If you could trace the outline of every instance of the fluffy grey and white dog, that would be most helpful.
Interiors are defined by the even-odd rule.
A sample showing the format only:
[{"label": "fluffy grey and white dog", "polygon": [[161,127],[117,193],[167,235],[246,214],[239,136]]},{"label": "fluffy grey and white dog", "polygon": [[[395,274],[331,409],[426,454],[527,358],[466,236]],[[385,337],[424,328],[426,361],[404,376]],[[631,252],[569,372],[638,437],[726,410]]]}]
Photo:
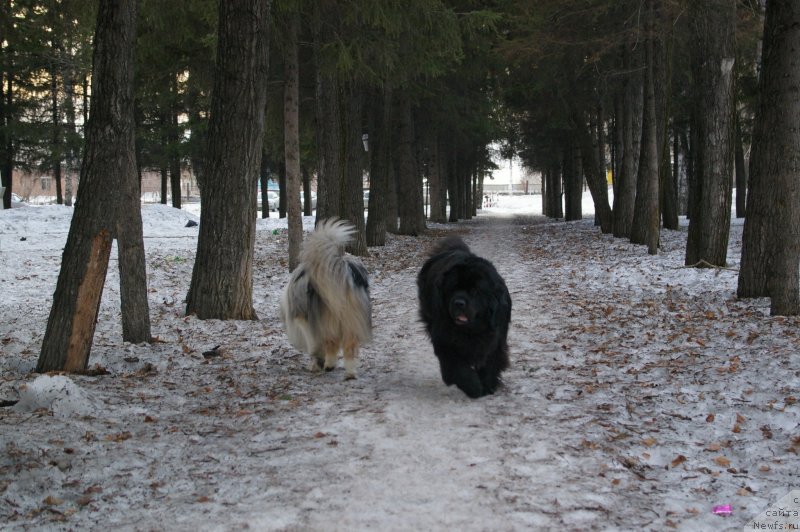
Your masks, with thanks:
[{"label": "fluffy grey and white dog", "polygon": [[342,220],[330,219],[319,223],[315,231],[306,237],[300,255],[301,262],[291,275],[290,280],[283,292],[280,303],[280,315],[291,343],[296,349],[312,354],[311,371],[332,370],[336,367],[339,350],[343,352],[346,378],[351,379],[357,377],[357,358],[360,345],[370,340],[372,328],[368,276],[367,272],[360,260],[344,252],[345,245],[351,241],[355,228]]}]

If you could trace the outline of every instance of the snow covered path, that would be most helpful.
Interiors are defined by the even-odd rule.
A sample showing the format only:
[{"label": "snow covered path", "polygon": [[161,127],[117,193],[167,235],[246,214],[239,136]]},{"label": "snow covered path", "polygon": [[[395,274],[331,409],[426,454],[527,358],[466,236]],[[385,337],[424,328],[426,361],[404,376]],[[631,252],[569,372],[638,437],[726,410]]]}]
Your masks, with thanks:
[{"label": "snow covered path", "polygon": [[[736,272],[681,268],[686,232],[664,232],[662,253],[652,258],[641,248],[601,234],[590,222],[550,223],[540,217],[488,212],[469,222],[433,226],[423,238],[390,237],[386,247],[369,249],[375,340],[362,349],[359,380],[345,382],[342,369],[322,375],[307,372],[308,358],[289,347],[277,316],[277,297],[287,278],[285,229],[260,222],[256,245],[255,303],[259,322],[200,321],[181,313],[192,267],[196,229],[183,228],[185,214],[162,207],[145,213],[149,279],[155,344],[138,346],[120,343],[116,270],[112,263],[90,363],[100,369],[95,376],[33,375],[66,230],[53,237],[54,216],[46,215],[48,235],[38,235],[29,212],[23,242],[12,232],[20,223],[1,224],[3,279],[14,280],[14,291],[0,309],[0,400],[22,400],[0,412],[0,528],[62,530],[361,530],[704,529],[739,530],[797,485],[800,447],[800,344],[797,319],[770,318],[766,301],[735,300]],[[492,261],[506,280],[514,304],[509,339],[511,367],[504,375],[506,386],[495,395],[473,400],[441,382],[437,362],[417,316],[416,277],[427,250],[440,236],[459,233],[476,253]],[[730,260],[738,260],[741,225],[733,226]],[[713,506],[731,504],[733,516],[714,515]],[[202,355],[219,344],[218,357]]]}]

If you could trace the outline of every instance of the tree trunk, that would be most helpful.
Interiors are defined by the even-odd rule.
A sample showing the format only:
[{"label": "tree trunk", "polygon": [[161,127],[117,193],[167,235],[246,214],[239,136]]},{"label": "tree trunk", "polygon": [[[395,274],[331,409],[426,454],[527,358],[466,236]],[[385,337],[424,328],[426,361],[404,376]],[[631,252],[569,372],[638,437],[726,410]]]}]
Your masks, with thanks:
[{"label": "tree trunk", "polygon": [[[64,190],[64,206],[72,206],[73,202],[73,195],[72,176],[78,167],[77,162],[79,158],[79,143],[80,139],[77,133],[75,109],[74,78],[74,69],[70,66],[66,66],[62,75],[64,86],[65,97],[64,102],[64,112],[66,123],[65,150],[66,170],[63,174]],[[70,54],[70,60],[73,60]]]},{"label": "tree trunk", "polygon": [[583,177],[578,168],[577,159],[578,150],[574,147],[571,141],[566,147],[563,154],[563,176],[565,188],[565,221],[574,221],[582,219],[582,207]]},{"label": "tree trunk", "polygon": [[347,247],[347,251],[355,255],[364,256],[368,254],[365,226],[363,196],[363,182],[364,152],[362,134],[362,128],[363,92],[360,85],[353,80],[344,84],[341,94],[342,98],[341,102],[342,130],[340,134],[342,139],[339,165],[341,172],[339,179],[341,193],[340,200],[339,217],[350,221],[356,230],[352,240]]},{"label": "tree trunk", "polygon": [[726,264],[731,212],[731,190],[734,156],[734,82],[736,7],[735,0],[696,0],[690,4],[690,19],[693,23],[694,39],[692,54],[692,70],[694,82],[693,109],[693,136],[692,155],[694,159],[692,192],[695,196],[692,203],[685,261],[685,265],[722,266]]},{"label": "tree trunk", "polygon": [[760,104],[755,123],[750,164],[750,177],[742,246],[742,255],[738,286],[738,297],[753,297],[770,296],[772,315],[796,315],[800,310],[798,291],[798,272],[800,260],[800,156],[797,147],[800,143],[800,102],[797,97],[800,87],[800,61],[796,52],[800,47],[800,0],[793,0],[785,2],[769,2],[767,6],[763,44]]},{"label": "tree trunk", "polygon": [[432,141],[431,151],[435,154],[432,163],[431,176],[429,176],[429,201],[430,217],[431,221],[438,223],[447,223],[447,178],[449,154],[446,144],[441,138],[438,131]]},{"label": "tree trunk", "polygon": [[329,20],[333,20],[333,14],[326,11],[323,3],[314,3],[314,17],[313,30],[316,84],[315,85],[317,155],[319,169],[317,187],[317,221],[339,216],[340,194],[340,163],[342,120],[339,104],[341,87],[335,76],[327,70],[323,62],[322,48],[334,38]]},{"label": "tree trunk", "polygon": [[[3,124],[0,125],[4,125],[2,141],[2,157],[0,160],[0,182],[4,188],[3,203],[4,209],[11,208],[11,196],[13,188],[14,146],[11,130],[11,126],[14,119],[12,112],[14,102],[13,97],[13,65],[8,64],[6,67],[5,75],[6,85],[2,85],[4,80],[0,79],[0,89],[5,87],[5,93],[0,95],[3,105]],[[11,61],[11,54],[4,48],[0,47],[8,55],[7,62]]]},{"label": "tree trunk", "polygon": [[282,159],[278,164],[277,174],[279,191],[278,192],[279,196],[278,215],[281,219],[286,217],[287,194],[286,193],[286,169],[285,160]]},{"label": "tree trunk", "polygon": [[391,88],[386,84],[381,88],[372,90],[372,104],[370,108],[370,124],[368,142],[370,169],[370,200],[367,207],[368,211],[366,226],[366,237],[368,246],[385,246],[387,228],[386,223],[387,212],[385,206],[389,195],[390,177],[389,169],[392,96]]},{"label": "tree trunk", "polygon": [[[623,82],[623,97],[621,129],[622,145],[621,163],[613,206],[614,222],[613,235],[620,238],[630,237],[633,223],[636,193],[641,129],[641,116],[643,104],[642,77],[639,73],[631,73]],[[627,44],[623,56],[624,67],[633,72],[639,63]]]},{"label": "tree trunk", "polygon": [[261,200],[261,218],[268,218],[270,212],[268,188],[269,186],[269,160],[266,148],[262,146],[262,154],[259,169],[259,176]]},{"label": "tree trunk", "polygon": [[564,217],[562,194],[562,169],[559,163],[555,162],[550,165],[547,178],[548,178],[547,186],[548,198],[548,216],[555,219],[559,219]]},{"label": "tree trunk", "polygon": [[168,200],[168,196],[169,174],[168,166],[166,161],[162,161],[160,165],[160,203],[167,206]]},{"label": "tree trunk", "polygon": [[747,168],[745,162],[743,140],[739,116],[736,112],[735,163],[735,185],[736,193],[735,214],[736,218],[744,218],[746,210],[747,179]]},{"label": "tree trunk", "polygon": [[[88,363],[113,237],[120,229],[120,271],[122,290],[123,333],[137,341],[149,341],[149,314],[146,301],[146,289],[139,196],[131,194],[138,182],[136,171],[134,142],[133,71],[136,12],[136,0],[102,0],[99,6],[93,58],[92,109],[91,118],[86,127],[86,145],[78,196],[82,199],[76,205],[62,259],[62,263],[37,367],[40,372],[56,370],[77,371],[85,369]],[[132,260],[131,264],[123,266],[123,260]]]},{"label": "tree trunk", "polygon": [[310,172],[307,164],[301,164],[301,170],[303,194],[303,216],[312,216],[314,208],[313,205],[313,198],[311,188],[311,183]]},{"label": "tree trunk", "polygon": [[654,47],[653,38],[648,38],[645,43],[646,53],[645,65],[644,96],[642,134],[633,224],[630,239],[632,243],[648,245],[648,254],[656,254],[658,249],[660,220],[659,205],[659,162],[654,70]]},{"label": "tree trunk", "polygon": [[178,120],[179,111],[176,103],[178,99],[177,90],[177,78],[172,74],[170,82],[171,84],[170,89],[172,102],[170,113],[169,142],[168,146],[170,173],[171,195],[171,205],[177,209],[181,208],[182,199],[181,176],[180,143],[180,126]]},{"label": "tree trunk", "polygon": [[252,302],[254,242],[257,204],[255,194],[262,148],[266,99],[269,19],[270,0],[243,0],[239,2],[220,2],[216,69],[209,124],[206,166],[200,182],[202,209],[196,257],[187,302],[187,314],[195,314],[201,319],[257,319]]},{"label": "tree trunk", "polygon": [[457,222],[459,218],[458,214],[458,210],[460,202],[460,192],[458,184],[458,155],[455,147],[452,147],[448,164],[447,181],[448,197],[450,209],[448,220],[450,222]]},{"label": "tree trunk", "polygon": [[289,272],[294,271],[300,261],[300,251],[303,239],[303,226],[300,202],[301,192],[299,129],[299,60],[298,47],[299,13],[295,11],[287,15],[288,21],[283,43],[284,49],[284,136],[286,179],[288,243],[289,253]]},{"label": "tree trunk", "polygon": [[397,151],[401,191],[398,201],[400,220],[399,233],[403,235],[416,236],[422,234],[425,229],[425,221],[423,208],[421,176],[417,169],[416,159],[414,150],[415,142],[414,126],[410,100],[407,96],[402,95],[399,102],[398,115],[398,144]]},{"label": "tree trunk", "polygon": [[[51,154],[52,166],[56,188],[56,204],[63,205],[62,180],[62,164],[63,150],[61,122],[59,110],[58,97],[58,79],[54,67],[51,72],[51,102],[52,136]],[[54,54],[58,54],[60,48],[56,42],[52,42],[52,49]]]},{"label": "tree trunk", "polygon": [[591,137],[590,129],[579,116],[575,114],[576,131],[581,157],[581,172],[585,173],[587,182],[595,207],[596,217],[603,233],[611,233],[613,229],[613,214],[609,205],[608,196],[608,187],[604,167],[597,158],[597,152]]},{"label": "tree trunk", "polygon": [[428,187],[427,193],[428,211],[429,209],[428,219],[436,223],[442,223],[446,222],[445,208],[442,191],[447,189],[442,184],[442,166],[440,158],[440,143],[438,137],[438,132],[433,132],[428,136],[429,158]]}]

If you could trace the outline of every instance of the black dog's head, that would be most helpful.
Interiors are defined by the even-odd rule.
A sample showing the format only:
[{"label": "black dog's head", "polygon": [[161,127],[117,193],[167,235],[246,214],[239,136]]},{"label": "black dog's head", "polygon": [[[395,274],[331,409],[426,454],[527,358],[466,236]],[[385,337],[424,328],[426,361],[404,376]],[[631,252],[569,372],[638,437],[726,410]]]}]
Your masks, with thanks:
[{"label": "black dog's head", "polygon": [[442,280],[441,291],[444,301],[447,306],[447,312],[454,325],[476,333],[491,329],[496,326],[496,316],[499,303],[497,296],[491,286],[491,279],[487,277],[481,268],[476,268],[474,264],[459,264],[446,272]]}]

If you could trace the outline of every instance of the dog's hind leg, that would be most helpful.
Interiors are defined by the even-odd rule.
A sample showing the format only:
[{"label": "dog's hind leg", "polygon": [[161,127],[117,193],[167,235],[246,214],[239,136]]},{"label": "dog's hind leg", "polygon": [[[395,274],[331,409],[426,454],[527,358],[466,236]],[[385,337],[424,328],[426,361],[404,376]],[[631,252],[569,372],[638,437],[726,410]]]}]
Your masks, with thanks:
[{"label": "dog's hind leg", "polygon": [[328,339],[323,343],[324,359],[324,371],[332,371],[337,366],[339,343],[337,339]]},{"label": "dog's hind leg", "polygon": [[309,371],[318,372],[322,370],[324,365],[324,360],[325,358],[323,353],[319,352],[313,352],[311,358],[311,362],[309,366]]},{"label": "dog's hind leg", "polygon": [[345,338],[343,342],[343,351],[344,363],[346,374],[345,379],[353,379],[357,378],[357,359],[359,346],[358,341],[353,338]]}]

